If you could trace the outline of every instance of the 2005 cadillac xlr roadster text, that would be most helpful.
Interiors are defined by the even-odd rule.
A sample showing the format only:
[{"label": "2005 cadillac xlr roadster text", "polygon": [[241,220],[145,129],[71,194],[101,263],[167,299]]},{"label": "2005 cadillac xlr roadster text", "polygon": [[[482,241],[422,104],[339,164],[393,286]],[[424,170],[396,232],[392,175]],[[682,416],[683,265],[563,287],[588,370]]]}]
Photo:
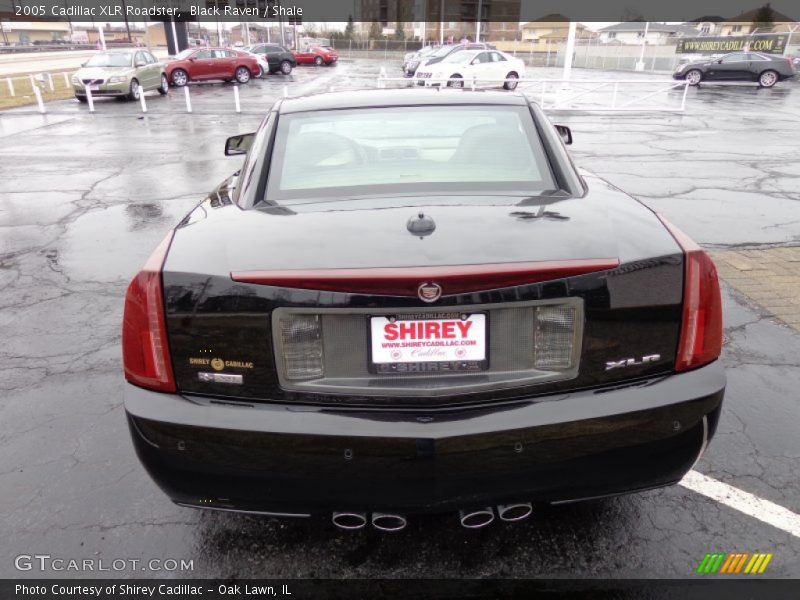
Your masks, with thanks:
[{"label": "2005 cadillac xlr roadster text", "polygon": [[136,451],[154,480],[175,502],[187,506],[290,516],[331,515],[339,527],[402,529],[409,513],[454,512],[466,528],[527,517],[533,506],[623,493],[674,484],[693,466],[715,431],[726,383],[720,355],[722,332],[720,291],[714,265],[700,247],[641,203],[596,177],[576,170],[564,146],[571,132],[551,125],[538,106],[519,94],[411,89],[331,93],[276,102],[255,134],[229,138],[226,153],[247,153],[243,167],[186,216],[161,244],[128,288],[124,317],[125,406]]}]

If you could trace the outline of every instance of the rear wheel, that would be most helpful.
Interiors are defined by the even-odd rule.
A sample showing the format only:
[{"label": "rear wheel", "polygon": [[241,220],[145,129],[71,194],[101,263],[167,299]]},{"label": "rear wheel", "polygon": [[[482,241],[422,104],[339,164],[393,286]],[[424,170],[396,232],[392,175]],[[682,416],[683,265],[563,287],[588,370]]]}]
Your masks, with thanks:
[{"label": "rear wheel", "polygon": [[87,97],[84,95],[77,95],[76,93],[75,97],[78,101],[82,103],[86,103],[87,101]]},{"label": "rear wheel", "polygon": [[323,64],[323,60],[320,56],[316,56],[314,60],[314,62],[316,66],[320,66]]},{"label": "rear wheel", "polygon": [[249,82],[251,75],[250,70],[246,67],[238,67],[235,72],[235,78],[237,82],[241,84],[245,84]]},{"label": "rear wheel", "polygon": [[168,92],[168,88],[169,88],[167,79],[166,74],[162,73],[161,75],[159,89],[158,87],[158,92],[162,95],[166,95]]},{"label": "rear wheel", "polygon": [[448,87],[459,88],[463,88],[464,84],[462,76],[458,74],[455,74],[450,77],[451,81],[448,81],[447,84]]},{"label": "rear wheel", "polygon": [[131,100],[138,100],[140,96],[141,91],[138,80],[132,79],[130,83],[129,93],[127,97]]},{"label": "rear wheel", "polygon": [[702,76],[703,78],[702,72],[696,69],[692,69],[686,73],[685,78],[689,85],[694,86],[698,85],[702,80]]},{"label": "rear wheel", "polygon": [[777,83],[778,79],[778,75],[775,71],[767,70],[762,73],[759,77],[759,85],[762,87],[769,88],[773,86]]},{"label": "rear wheel", "polygon": [[172,82],[175,86],[180,87],[187,85],[188,81],[188,75],[185,70],[180,69],[176,69],[172,74]]},{"label": "rear wheel", "polygon": [[511,72],[506,75],[506,81],[503,85],[504,89],[509,90],[513,90],[517,88],[519,78],[517,72]]},{"label": "rear wheel", "polygon": [[285,60],[280,63],[280,72],[285,75],[289,75],[292,71],[292,67],[291,63],[287,60]]}]

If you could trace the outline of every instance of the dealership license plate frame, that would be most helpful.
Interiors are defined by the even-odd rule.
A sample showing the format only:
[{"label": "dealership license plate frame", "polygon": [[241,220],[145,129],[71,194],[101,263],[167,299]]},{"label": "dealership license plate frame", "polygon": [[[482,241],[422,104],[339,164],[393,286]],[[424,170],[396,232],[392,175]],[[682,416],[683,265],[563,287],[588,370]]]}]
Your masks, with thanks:
[{"label": "dealership license plate frame", "polygon": [[[368,361],[367,368],[372,375],[396,375],[400,376],[458,374],[465,374],[482,372],[489,370],[489,344],[490,334],[488,312],[479,311],[449,311],[435,312],[384,314],[368,314],[366,330],[367,336]],[[373,348],[372,329],[376,319],[380,319],[399,322],[408,321],[422,322],[452,320],[464,320],[479,317],[483,322],[483,338],[482,342],[483,358],[477,359],[437,361],[429,360],[417,361],[375,362]]]},{"label": "dealership license plate frame", "polygon": [[[288,379],[282,368],[276,369],[280,388],[286,392],[357,397],[396,398],[402,390],[402,396],[408,398],[440,398],[455,394],[480,392],[573,379],[577,376],[582,355],[585,311],[583,296],[568,296],[564,297],[496,303],[485,302],[448,307],[404,306],[338,306],[334,307],[306,306],[280,306],[272,310],[271,329],[276,332],[281,318],[294,314],[319,315],[323,320],[323,340],[326,374],[321,379],[300,381]],[[414,313],[432,315],[438,313],[456,311],[470,313],[487,312],[490,321],[487,330],[489,346],[487,371],[431,377],[415,377],[380,375],[369,372],[369,338],[370,334],[368,316],[393,315]],[[567,370],[543,371],[532,368],[514,372],[514,378],[509,378],[506,371],[495,371],[498,367],[498,333],[494,322],[496,310],[527,309],[543,306],[570,304],[577,310],[574,336],[574,368]],[[362,372],[351,371],[341,372],[330,357],[329,352],[348,352],[348,347],[340,347],[326,339],[328,327],[334,327],[335,322],[328,322],[329,318],[344,318],[346,327],[352,327],[345,321],[353,318],[353,324],[358,323],[358,336],[350,339],[357,347],[351,349]],[[281,351],[278,337],[273,335],[272,349],[276,362]],[[403,381],[435,381],[436,385],[403,386]],[[357,368],[354,362],[347,368]],[[336,373],[328,373],[329,368]]]}]

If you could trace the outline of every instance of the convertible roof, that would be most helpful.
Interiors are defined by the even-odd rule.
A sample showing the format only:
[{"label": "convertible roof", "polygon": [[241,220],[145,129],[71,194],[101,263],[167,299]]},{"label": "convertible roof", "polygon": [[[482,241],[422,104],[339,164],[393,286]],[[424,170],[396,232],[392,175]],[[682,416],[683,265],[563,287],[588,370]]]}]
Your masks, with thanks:
[{"label": "convertible roof", "polygon": [[280,105],[279,112],[285,114],[314,111],[356,108],[374,108],[396,106],[472,105],[501,105],[524,106],[528,103],[523,94],[504,91],[482,91],[419,89],[380,89],[334,92],[284,99]]}]

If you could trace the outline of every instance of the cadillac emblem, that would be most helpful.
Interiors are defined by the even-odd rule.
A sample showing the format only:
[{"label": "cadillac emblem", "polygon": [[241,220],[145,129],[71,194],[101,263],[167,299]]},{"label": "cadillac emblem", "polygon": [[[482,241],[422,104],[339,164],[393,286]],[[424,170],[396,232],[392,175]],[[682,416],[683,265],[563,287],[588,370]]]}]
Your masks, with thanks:
[{"label": "cadillac emblem", "polygon": [[442,296],[442,290],[441,286],[435,283],[430,282],[420,284],[417,290],[419,299],[427,303],[431,303],[436,301]]}]

